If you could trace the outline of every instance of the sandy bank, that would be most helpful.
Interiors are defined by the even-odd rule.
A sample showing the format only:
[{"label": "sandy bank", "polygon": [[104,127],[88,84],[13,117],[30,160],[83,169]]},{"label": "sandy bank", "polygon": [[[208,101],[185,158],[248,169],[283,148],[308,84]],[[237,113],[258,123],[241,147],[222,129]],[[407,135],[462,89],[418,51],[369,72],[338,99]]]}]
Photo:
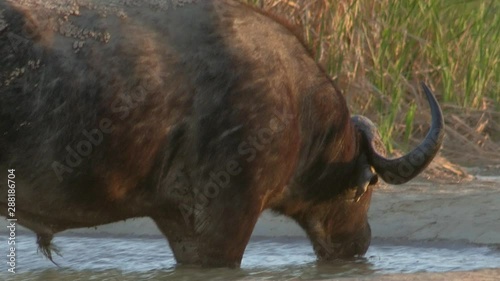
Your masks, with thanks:
[{"label": "sandy bank", "polygon": [[457,272],[435,273],[427,273],[405,274],[397,274],[374,276],[359,278],[353,278],[337,279],[344,281],[353,281],[357,280],[361,281],[366,280],[374,281],[378,280],[391,281],[405,281],[409,280],[414,281],[443,281],[466,280],[470,280],[493,281],[499,280],[500,273],[500,269],[487,269],[483,270],[464,272]]},{"label": "sandy bank", "polygon": [[500,177],[486,177],[466,183],[456,184],[439,184],[428,182],[415,182],[400,186],[383,186],[374,193],[373,203],[370,210],[370,220],[374,237],[385,238],[403,238],[413,240],[431,240],[440,239],[456,241],[460,240],[473,243],[490,244],[500,244]]}]

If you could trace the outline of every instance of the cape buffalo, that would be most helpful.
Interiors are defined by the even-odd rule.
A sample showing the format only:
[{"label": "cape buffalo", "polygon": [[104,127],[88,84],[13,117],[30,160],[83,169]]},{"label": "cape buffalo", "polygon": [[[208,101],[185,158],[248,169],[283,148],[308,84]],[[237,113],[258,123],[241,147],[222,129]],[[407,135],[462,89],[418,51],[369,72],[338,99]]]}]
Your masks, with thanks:
[{"label": "cape buffalo", "polygon": [[441,111],[433,93],[423,84],[433,121],[426,139],[408,154],[396,159],[387,159],[376,128],[366,117],[350,115],[344,97],[292,29],[275,17],[233,0],[168,0],[160,1],[108,0],[0,0],[0,214],[36,232],[41,251],[52,261],[52,235],[71,228],[90,227],[136,217],[151,217],[166,237],[178,263],[238,267],[256,221],[263,210],[269,209],[292,218],[307,232],[319,260],[346,258],[364,254],[369,245],[371,236],[367,216],[373,188],[380,176],[387,183],[400,184],[413,178],[427,166],[441,146],[444,125]]}]

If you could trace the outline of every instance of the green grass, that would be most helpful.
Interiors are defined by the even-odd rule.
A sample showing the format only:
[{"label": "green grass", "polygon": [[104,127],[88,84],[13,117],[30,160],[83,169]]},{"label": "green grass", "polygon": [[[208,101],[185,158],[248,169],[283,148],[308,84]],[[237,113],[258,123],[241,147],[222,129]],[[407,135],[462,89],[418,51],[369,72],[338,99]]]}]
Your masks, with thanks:
[{"label": "green grass", "polygon": [[[426,110],[419,107],[426,103],[415,103],[423,96],[418,87],[418,81],[425,81],[434,89],[441,103],[465,109],[485,109],[500,111],[500,1],[496,0],[407,0],[403,1],[381,0],[249,0],[249,2],[263,7],[288,18],[304,28],[304,36],[317,55],[316,59],[325,65],[330,75],[339,81],[344,89],[363,89],[366,104],[354,105],[353,112],[363,107],[378,124],[385,143],[391,149],[392,137],[402,138],[408,143],[415,123],[416,112]],[[346,90],[346,95],[352,94]]]}]

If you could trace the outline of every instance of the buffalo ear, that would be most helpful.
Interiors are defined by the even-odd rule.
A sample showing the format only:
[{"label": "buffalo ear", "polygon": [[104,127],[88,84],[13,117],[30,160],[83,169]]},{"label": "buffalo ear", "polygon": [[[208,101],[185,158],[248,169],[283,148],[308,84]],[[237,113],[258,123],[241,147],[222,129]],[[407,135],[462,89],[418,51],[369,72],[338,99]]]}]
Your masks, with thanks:
[{"label": "buffalo ear", "polygon": [[365,164],[360,167],[359,168],[355,182],[355,186],[354,187],[356,191],[354,198],[354,202],[358,202],[362,196],[367,190],[369,185],[373,185],[377,183],[378,181],[378,175],[376,174],[371,166],[367,164]]}]

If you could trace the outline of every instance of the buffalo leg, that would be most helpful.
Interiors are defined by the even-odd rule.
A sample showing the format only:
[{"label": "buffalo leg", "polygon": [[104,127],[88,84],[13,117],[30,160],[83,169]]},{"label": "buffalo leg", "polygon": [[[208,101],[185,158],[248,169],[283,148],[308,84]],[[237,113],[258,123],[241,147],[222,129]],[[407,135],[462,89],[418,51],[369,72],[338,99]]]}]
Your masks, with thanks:
[{"label": "buffalo leg", "polygon": [[191,220],[187,221],[185,219],[169,220],[160,218],[154,220],[159,228],[167,238],[176,260],[180,264],[191,264],[212,267],[239,267],[243,254],[252,232],[255,224],[260,214],[260,204],[252,204],[249,202],[235,205],[232,209],[233,204],[223,205],[218,202],[213,202],[215,207],[209,206],[204,210],[199,211],[194,214]]},{"label": "buffalo leg", "polygon": [[184,225],[182,221],[167,220],[159,219],[155,219],[156,224],[160,230],[167,238],[176,260],[180,264],[201,264],[199,253],[199,249],[198,240],[194,233],[192,229],[186,225]]}]

